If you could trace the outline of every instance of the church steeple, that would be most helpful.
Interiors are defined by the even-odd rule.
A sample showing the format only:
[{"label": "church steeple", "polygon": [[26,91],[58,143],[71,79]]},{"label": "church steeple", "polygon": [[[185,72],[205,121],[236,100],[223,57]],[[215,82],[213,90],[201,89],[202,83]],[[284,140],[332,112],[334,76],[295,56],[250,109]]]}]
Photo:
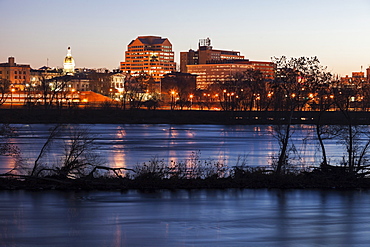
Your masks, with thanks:
[{"label": "church steeple", "polygon": [[69,75],[73,75],[75,71],[75,63],[73,58],[71,54],[71,49],[72,48],[68,47],[67,54],[64,60],[64,74]]}]

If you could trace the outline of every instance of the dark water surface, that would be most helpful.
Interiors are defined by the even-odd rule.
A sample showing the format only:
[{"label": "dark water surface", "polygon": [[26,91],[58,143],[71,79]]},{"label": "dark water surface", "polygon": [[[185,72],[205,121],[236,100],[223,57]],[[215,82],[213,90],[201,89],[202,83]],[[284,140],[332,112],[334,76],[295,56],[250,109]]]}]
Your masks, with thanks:
[{"label": "dark water surface", "polygon": [[118,192],[69,192],[47,191],[40,192],[22,191],[0,191],[0,246],[86,246],[90,247],[113,246],[282,246],[286,247],[321,246],[369,246],[370,238],[370,193],[366,191],[330,191],[296,190],[283,191],[279,190],[232,190],[161,191],[150,193],[141,193],[136,191]]},{"label": "dark water surface", "polygon": [[[140,125],[94,124],[96,125],[73,125],[74,127],[87,128],[96,139],[97,147],[94,151],[100,155],[105,163],[112,167],[130,167],[147,162],[155,157],[168,163],[172,161],[183,161],[190,158],[194,153],[199,154],[202,160],[219,161],[229,166],[238,165],[237,160],[244,160],[248,166],[268,166],[272,156],[276,155],[279,148],[278,143],[271,133],[271,126],[261,125],[256,126],[244,125],[229,126],[219,125],[174,125],[164,124],[148,125],[144,124]],[[32,124],[30,125],[16,125],[18,136],[12,139],[12,142],[18,145],[22,153],[23,161],[28,167],[32,166],[48,136],[49,130],[54,125]],[[321,162],[321,158],[317,143],[314,139],[314,130],[312,126],[306,125],[294,125],[293,130],[292,142],[295,146],[295,159],[290,161],[309,166],[317,165]],[[64,150],[63,142],[68,142],[67,133],[64,133],[48,151],[48,155],[43,157],[44,163],[55,164],[59,162]],[[343,146],[337,144],[336,140],[325,140],[330,161],[334,164],[343,154]],[[0,172],[4,172],[14,167],[14,161],[9,157],[0,157]]]}]

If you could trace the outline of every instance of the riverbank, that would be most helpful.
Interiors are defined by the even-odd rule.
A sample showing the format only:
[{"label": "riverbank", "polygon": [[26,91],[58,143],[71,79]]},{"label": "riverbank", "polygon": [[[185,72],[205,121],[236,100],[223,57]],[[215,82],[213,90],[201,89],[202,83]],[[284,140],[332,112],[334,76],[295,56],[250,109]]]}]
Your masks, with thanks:
[{"label": "riverbank", "polygon": [[91,178],[69,179],[61,179],[49,177],[31,177],[23,176],[22,178],[8,177],[4,177],[0,178],[0,190],[128,190],[132,189],[139,190],[155,190],[166,189],[170,190],[187,189],[228,189],[232,188],[245,189],[320,189],[350,190],[359,189],[370,189],[370,178],[360,178],[346,174],[339,175],[325,174],[315,172],[279,175],[273,174],[264,174],[257,172],[232,177],[222,178],[210,177],[202,179],[198,178],[194,179],[181,179],[177,178],[161,179],[156,177],[131,179],[126,177],[122,178],[112,177]]},{"label": "riverbank", "polygon": [[[105,124],[217,124],[240,125],[269,124],[282,124],[286,123],[290,116],[290,112],[276,111],[234,111],[230,112],[226,111],[176,110],[123,110],[111,107],[97,109],[83,108],[61,109],[0,109],[0,122],[14,124],[20,123],[24,124],[51,123],[66,123]],[[347,124],[343,114],[344,113],[331,111],[322,113],[314,111],[297,111],[293,113],[292,124],[316,124],[320,118],[320,124]],[[352,124],[370,124],[370,112],[356,112],[354,111],[349,113]]]}]

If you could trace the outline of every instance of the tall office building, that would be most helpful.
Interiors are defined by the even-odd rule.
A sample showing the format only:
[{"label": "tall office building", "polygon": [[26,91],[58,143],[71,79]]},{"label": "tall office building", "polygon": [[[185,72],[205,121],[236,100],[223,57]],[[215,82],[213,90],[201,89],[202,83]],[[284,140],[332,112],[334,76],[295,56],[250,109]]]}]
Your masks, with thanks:
[{"label": "tall office building", "polygon": [[172,50],[172,45],[170,41],[166,38],[162,38],[157,36],[139,36],[139,37],[131,41],[127,48],[127,50],[125,53],[125,62],[121,62],[120,67],[122,71],[133,76],[145,73],[151,76],[157,83],[166,74],[175,71],[176,67],[174,60],[174,53]]}]

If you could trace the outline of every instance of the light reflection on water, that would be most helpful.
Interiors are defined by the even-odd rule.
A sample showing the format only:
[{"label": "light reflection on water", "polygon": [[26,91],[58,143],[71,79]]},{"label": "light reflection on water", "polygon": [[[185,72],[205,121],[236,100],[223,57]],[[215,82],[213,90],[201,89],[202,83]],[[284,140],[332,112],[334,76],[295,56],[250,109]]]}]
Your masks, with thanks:
[{"label": "light reflection on water", "polygon": [[[229,166],[236,165],[238,158],[245,159],[248,166],[265,166],[269,164],[270,158],[276,154],[279,147],[277,141],[271,134],[271,126],[260,125],[256,126],[245,126],[240,125],[234,126],[212,125],[174,125],[164,124],[150,125],[146,124],[138,125],[97,124],[95,125],[75,125],[84,128],[88,128],[95,137],[99,146],[95,151],[100,154],[109,166],[116,167],[132,167],[137,164],[141,164],[150,160],[155,157],[169,164],[172,160],[176,162],[185,160],[195,153],[199,153],[201,159],[219,161]],[[48,131],[53,125],[32,124],[30,125],[15,125],[18,129],[19,136],[12,139],[21,149],[23,158],[27,161],[28,165],[32,166],[48,136]],[[313,135],[312,126],[306,125],[293,126],[294,132],[292,139],[298,152],[295,160],[310,166],[319,164],[321,159],[316,142],[311,140]],[[338,147],[336,140],[326,140],[328,156],[334,165],[343,154],[343,147]],[[63,146],[54,145],[46,159],[47,164],[54,164],[60,162],[60,158],[63,153]],[[0,157],[0,172],[6,171],[13,167],[14,163],[9,157]]]},{"label": "light reflection on water", "polygon": [[118,192],[68,192],[46,191],[41,192],[19,191],[0,191],[0,246],[176,246],[345,246],[368,246],[370,239],[370,192],[358,191],[271,190],[230,190],[159,191],[151,193],[141,193],[136,191]]}]

